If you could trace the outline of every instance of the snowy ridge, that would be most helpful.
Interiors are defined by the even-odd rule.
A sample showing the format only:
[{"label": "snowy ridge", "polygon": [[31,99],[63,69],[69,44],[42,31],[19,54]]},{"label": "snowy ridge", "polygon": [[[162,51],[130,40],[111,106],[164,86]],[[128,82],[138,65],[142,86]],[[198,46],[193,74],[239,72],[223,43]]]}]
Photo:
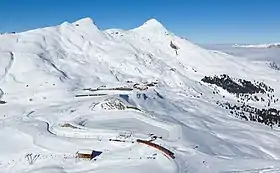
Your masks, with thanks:
[{"label": "snowy ridge", "polygon": [[[279,74],[265,63],[244,59],[240,59],[222,52],[207,50],[175,35],[154,19],[149,20],[135,29],[127,30],[116,29],[100,30],[89,17],[72,23],[65,22],[58,26],[48,27],[25,32],[0,35],[0,137],[5,140],[0,145],[0,172],[13,173],[56,172],[60,173],[109,172],[139,172],[150,171],[162,173],[181,172],[203,173],[232,172],[279,172],[280,168],[279,126]],[[95,150],[103,153],[90,161],[75,158],[78,150]],[[175,159],[167,155],[162,150],[139,143],[136,139],[149,140],[175,154]]]},{"label": "snowy ridge", "polygon": [[263,44],[249,45],[240,45],[236,44],[232,46],[235,47],[239,48],[237,47],[242,48],[280,48],[280,43],[270,43],[268,44]]}]

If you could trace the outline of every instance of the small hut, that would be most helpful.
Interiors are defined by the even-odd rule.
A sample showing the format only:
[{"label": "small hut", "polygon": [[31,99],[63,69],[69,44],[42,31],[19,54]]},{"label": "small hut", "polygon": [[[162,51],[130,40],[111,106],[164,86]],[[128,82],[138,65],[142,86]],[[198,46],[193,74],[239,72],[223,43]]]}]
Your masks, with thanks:
[{"label": "small hut", "polygon": [[84,150],[79,150],[76,154],[76,158],[81,159],[87,160],[91,160],[96,157],[99,156],[102,152],[99,151],[83,149]]}]

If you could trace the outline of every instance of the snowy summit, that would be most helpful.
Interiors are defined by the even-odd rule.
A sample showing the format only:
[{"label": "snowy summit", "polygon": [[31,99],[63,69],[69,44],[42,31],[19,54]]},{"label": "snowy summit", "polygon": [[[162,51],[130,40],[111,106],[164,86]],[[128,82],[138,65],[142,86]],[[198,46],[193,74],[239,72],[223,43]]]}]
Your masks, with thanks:
[{"label": "snowy summit", "polygon": [[161,23],[154,19],[149,20],[135,29],[127,30],[116,29],[100,30],[89,17],[72,23],[66,22],[60,25],[32,30],[26,32],[4,34],[0,35],[0,137],[3,139],[0,146],[0,173],[32,173],[36,172],[71,173],[100,172],[141,173],[147,171],[158,173],[171,173],[188,172],[192,173],[279,172],[280,142],[279,128],[280,122],[280,108],[279,104],[280,92],[279,84],[280,78],[276,65],[261,61],[253,61],[243,58],[238,59],[234,56],[222,52],[207,50],[184,39],[167,30]]},{"label": "snowy summit", "polygon": [[139,27],[140,28],[145,28],[154,30],[155,29],[162,30],[166,30],[164,26],[158,21],[155,19],[149,19],[149,20],[144,23],[144,24]]}]

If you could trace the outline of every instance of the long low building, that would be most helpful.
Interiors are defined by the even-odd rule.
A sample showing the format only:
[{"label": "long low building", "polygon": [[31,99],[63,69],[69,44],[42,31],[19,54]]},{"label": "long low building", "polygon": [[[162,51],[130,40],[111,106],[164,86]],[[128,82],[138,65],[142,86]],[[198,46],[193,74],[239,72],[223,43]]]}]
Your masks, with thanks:
[{"label": "long low building", "polygon": [[142,143],[155,148],[161,151],[166,155],[172,158],[173,159],[175,159],[174,153],[167,149],[157,144],[153,143],[149,141],[138,139],[137,140],[138,143]]}]

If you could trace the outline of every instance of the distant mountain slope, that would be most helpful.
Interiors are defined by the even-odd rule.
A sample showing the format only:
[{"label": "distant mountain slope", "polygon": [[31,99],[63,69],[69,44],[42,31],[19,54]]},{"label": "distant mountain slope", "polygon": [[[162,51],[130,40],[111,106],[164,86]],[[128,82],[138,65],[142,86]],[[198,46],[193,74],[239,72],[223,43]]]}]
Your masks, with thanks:
[{"label": "distant mountain slope", "polygon": [[[5,73],[5,80],[10,82],[2,82],[3,89],[8,93],[19,92],[15,90],[24,90],[27,86],[46,90],[53,87],[53,83],[57,87],[61,87],[72,90],[77,88],[96,87],[103,85],[122,83],[131,78],[139,78],[155,80],[167,73],[169,69],[176,68],[180,79],[187,77],[183,74],[186,68],[192,75],[193,69],[210,69],[214,66],[224,65],[235,66],[238,68],[239,64],[233,63],[222,55],[205,50],[187,41],[182,39],[167,31],[160,23],[153,19],[148,21],[138,28],[117,34],[106,31],[100,31],[93,23],[91,19],[86,18],[73,23],[64,23],[59,26],[33,30],[28,32],[2,35],[0,39],[1,52],[7,54],[7,59],[13,55],[13,64]],[[173,49],[170,45],[171,41],[180,48],[178,57]],[[166,81],[172,78],[165,78]],[[203,71],[198,72],[202,75]],[[5,60],[6,63],[11,61]]]},{"label": "distant mountain slope", "polygon": [[280,48],[280,43],[272,43],[268,44],[258,44],[252,45],[254,44],[250,45],[240,45],[236,44],[232,46],[234,47],[247,48]]}]

